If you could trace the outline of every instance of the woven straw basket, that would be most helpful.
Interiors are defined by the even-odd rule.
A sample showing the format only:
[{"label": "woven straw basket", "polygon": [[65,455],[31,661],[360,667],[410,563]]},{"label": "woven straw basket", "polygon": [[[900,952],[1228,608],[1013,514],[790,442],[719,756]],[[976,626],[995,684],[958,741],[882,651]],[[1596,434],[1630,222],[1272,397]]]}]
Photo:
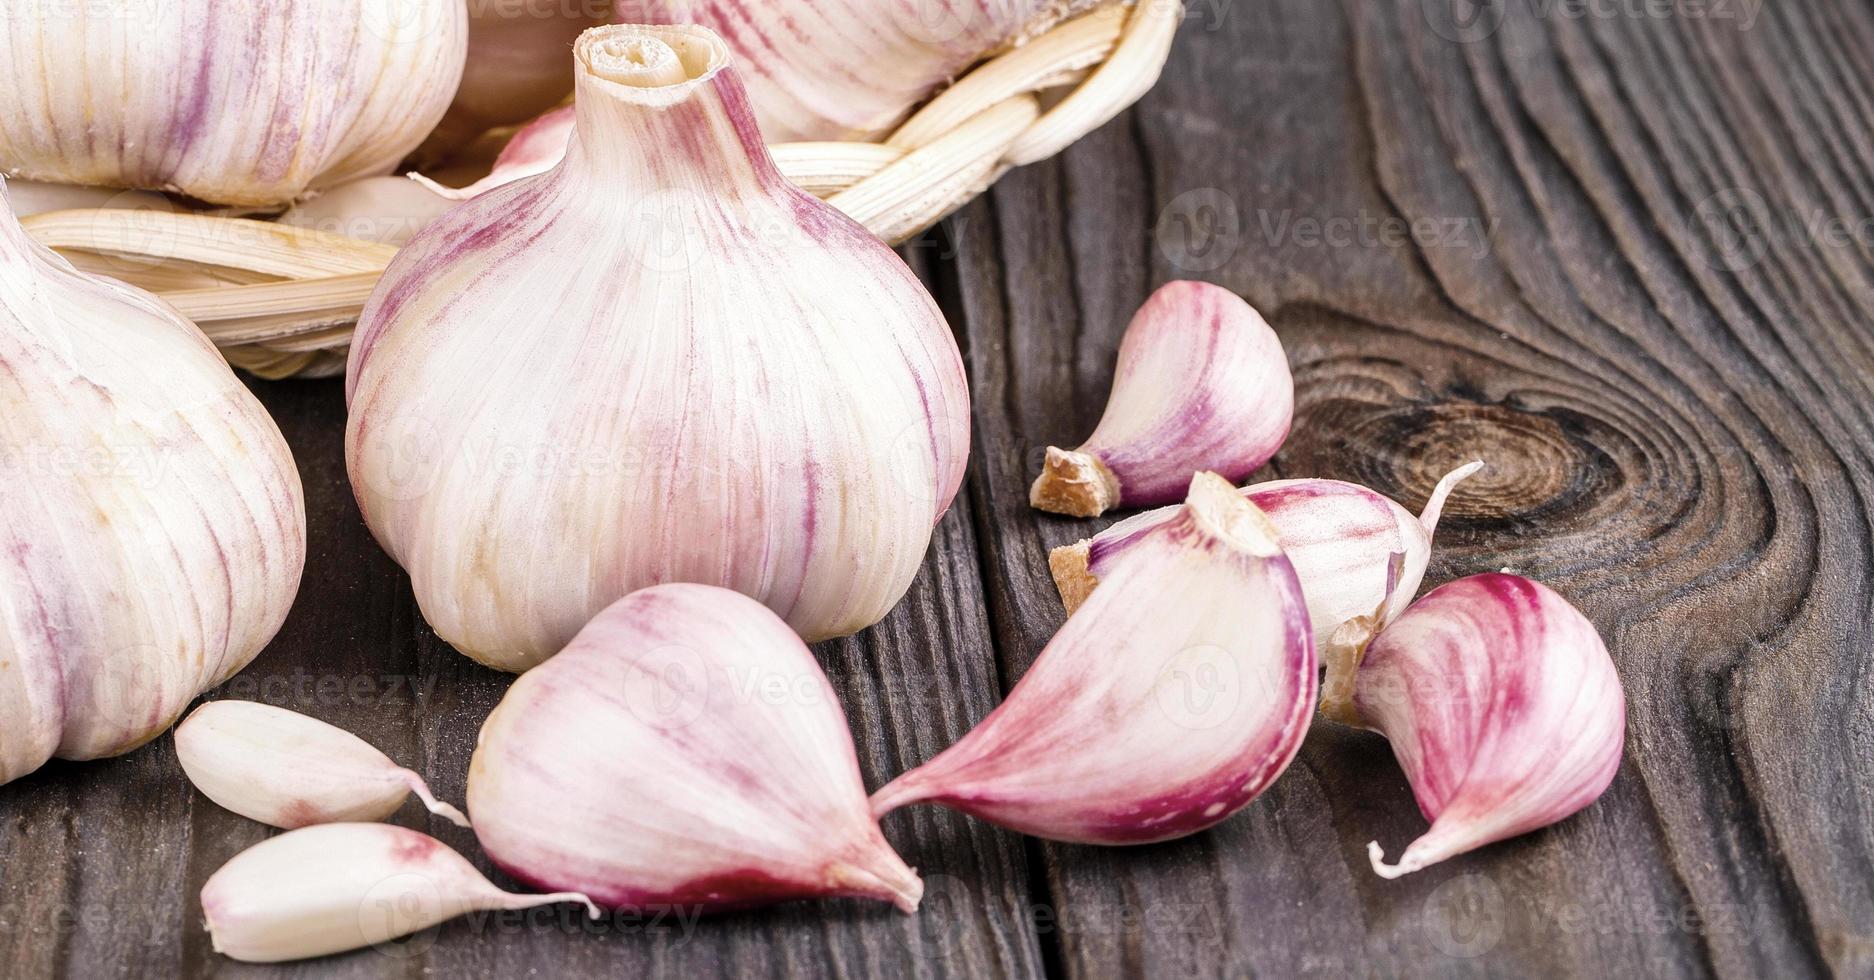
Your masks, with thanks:
[{"label": "woven straw basket", "polygon": [[[781,170],[799,186],[827,200],[894,245],[908,240],[983,192],[1008,169],[1051,157],[1136,102],[1157,81],[1184,13],[1181,0],[1114,0],[977,65],[880,142],[803,142],[770,147]],[[151,210],[103,209],[60,211],[32,216],[22,222],[40,242],[63,251],[79,263],[155,291],[197,323],[235,365],[263,378],[320,377],[343,373],[347,346],[362,308],[396,248],[322,231],[248,219]]]}]

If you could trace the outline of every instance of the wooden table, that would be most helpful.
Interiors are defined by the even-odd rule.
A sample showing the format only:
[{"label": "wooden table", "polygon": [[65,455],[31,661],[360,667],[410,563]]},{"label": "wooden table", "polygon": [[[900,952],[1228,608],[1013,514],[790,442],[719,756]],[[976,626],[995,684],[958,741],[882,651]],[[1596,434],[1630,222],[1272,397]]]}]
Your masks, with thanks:
[{"label": "wooden table", "polygon": [[[1444,0],[1196,0],[1165,79],[1140,107],[1051,162],[1024,169],[907,251],[954,322],[972,379],[977,421],[973,468],[908,599],[883,625],[818,651],[845,703],[871,786],[933,755],[986,713],[1063,621],[1044,555],[1100,526],[1035,515],[1024,499],[1042,447],[1086,435],[1102,407],[1122,326],[1153,286],[1172,278],[1209,278],[1243,294],[1271,317],[1291,354],[1300,405],[1293,437],[1264,474],[1358,480],[1417,508],[1440,472],[1474,456],[1492,464],[1451,502],[1428,583],[1505,566],[1549,582],[1591,614],[1611,645],[1629,695],[1629,736],[1620,773],[1604,799],[1563,824],[1390,883],[1370,873],[1363,848],[1375,837],[1393,853],[1424,827],[1383,739],[1318,722],[1293,767],[1255,804],[1214,831],[1168,845],[1116,850],[1041,844],[932,807],[893,814],[887,836],[927,878],[926,909],[914,918],[854,902],[803,904],[682,925],[617,919],[587,931],[567,909],[524,920],[456,921],[389,954],[367,951],[290,968],[305,977],[986,976],[1874,975],[1874,697],[1868,694],[1874,482],[1874,8],[1845,0],[1527,0],[1504,4]],[[48,766],[0,792],[0,977],[285,976],[213,955],[196,894],[214,868],[270,831],[215,807],[186,784],[166,737],[120,760]],[[474,733],[509,681],[452,652],[423,626],[405,579],[362,528],[342,468],[339,384],[255,384],[296,450],[309,496],[311,557],[298,606],[279,640],[221,695],[284,703],[362,733],[459,803]],[[409,805],[396,817],[481,860],[472,836]]]}]

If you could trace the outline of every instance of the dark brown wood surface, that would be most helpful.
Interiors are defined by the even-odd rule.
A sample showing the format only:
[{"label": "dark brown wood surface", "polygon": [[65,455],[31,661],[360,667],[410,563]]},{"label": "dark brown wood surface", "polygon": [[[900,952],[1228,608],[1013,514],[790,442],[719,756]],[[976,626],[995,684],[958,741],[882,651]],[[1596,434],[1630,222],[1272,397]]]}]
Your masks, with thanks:
[{"label": "dark brown wood surface", "polygon": [[[972,471],[911,595],[883,625],[817,651],[843,697],[871,786],[929,757],[989,710],[1063,621],[1044,554],[1101,526],[1035,515],[1025,497],[1042,448],[1086,435],[1103,405],[1120,330],[1150,289],[1171,278],[1206,278],[1240,292],[1269,316],[1287,345],[1299,392],[1296,431],[1264,475],[1354,479],[1417,508],[1441,472],[1474,456],[1491,464],[1452,500],[1428,583],[1506,566],[1549,583],[1583,607],[1607,636],[1629,695],[1629,735],[1620,773],[1604,798],[1565,823],[1389,883],[1367,870],[1366,841],[1397,851],[1424,827],[1382,738],[1316,723],[1296,763],[1252,806],[1214,831],[1171,844],[1121,850],[1045,845],[930,807],[888,816],[887,835],[929,883],[918,917],[851,902],[803,904],[682,924],[616,918],[588,928],[568,911],[457,921],[402,946],[270,969],[213,955],[195,894],[214,868],[270,831],[215,807],[183,780],[168,738],[107,763],[57,764],[0,789],[0,977],[802,976],[1874,976],[1874,694],[1868,691],[1874,503],[1874,6],[1848,0],[1194,0],[1166,78],[1138,108],[1053,161],[1019,171],[907,252],[952,316],[973,381],[977,437]],[[283,703],[359,732],[460,802],[473,737],[508,681],[452,652],[423,626],[403,576],[363,530],[343,473],[338,383],[255,384],[294,446],[308,489],[311,559],[297,608],[281,637],[221,695]],[[409,805],[397,816],[481,860],[472,836]]]}]

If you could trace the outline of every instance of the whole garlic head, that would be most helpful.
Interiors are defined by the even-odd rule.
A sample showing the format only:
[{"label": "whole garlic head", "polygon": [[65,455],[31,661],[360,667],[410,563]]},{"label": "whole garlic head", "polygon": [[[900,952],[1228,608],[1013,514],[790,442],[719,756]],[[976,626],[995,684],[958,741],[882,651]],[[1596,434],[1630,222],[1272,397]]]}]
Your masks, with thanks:
[{"label": "whole garlic head", "polygon": [[298,587],[305,555],[305,518],[300,478],[280,431],[206,338],[190,323],[157,298],[119,282],[83,274],[27,237],[6,207],[0,188],[0,784],[32,771],[51,758],[90,759],[128,752],[165,730],[198,693],[221,682],[249,663],[281,627]]},{"label": "whole garlic head", "polygon": [[431,224],[397,256],[365,309],[350,353],[347,463],[363,513],[377,538],[410,574],[423,614],[441,637],[484,664],[518,672],[558,652],[599,611],[635,589],[673,581],[725,586],[764,602],[809,641],[855,632],[881,619],[907,590],[963,475],[969,440],[968,392],[956,343],[933,299],[897,255],[858,224],[785,181],[764,148],[721,39],[703,28],[610,26],[586,32],[576,47],[578,133],[560,166],[468,201]]},{"label": "whole garlic head", "polygon": [[7,119],[0,131],[0,171],[34,180],[179,192],[217,204],[261,206],[287,203],[314,189],[390,170],[422,140],[447,110],[463,69],[469,13],[461,0],[193,0],[150,4],[32,3],[9,5],[0,37],[0,90],[7,93]]}]

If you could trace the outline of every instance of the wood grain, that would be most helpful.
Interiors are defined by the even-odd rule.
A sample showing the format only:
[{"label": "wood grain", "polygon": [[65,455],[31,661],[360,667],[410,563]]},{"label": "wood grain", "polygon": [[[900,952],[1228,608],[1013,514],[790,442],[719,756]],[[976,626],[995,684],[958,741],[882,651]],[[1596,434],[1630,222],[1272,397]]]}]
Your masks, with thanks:
[{"label": "wood grain", "polygon": [[[302,964],[294,975],[1011,976],[1874,976],[1874,697],[1867,691],[1874,568],[1874,7],[1848,1],[1196,0],[1165,79],[1140,107],[1051,161],[1019,171],[908,251],[953,319],[971,377],[977,419],[970,476],[909,599],[879,628],[817,650],[844,702],[871,786],[935,754],[991,708],[1063,621],[1044,555],[1102,525],[1034,514],[1025,499],[1043,447],[1084,437],[1102,410],[1121,329],[1152,288],[1174,277],[1214,280],[1256,303],[1283,336],[1298,383],[1296,431],[1263,476],[1324,476],[1364,482],[1416,509],[1442,472],[1471,457],[1489,461],[1449,506],[1428,583],[1506,566],[1549,583],[1582,607],[1607,636],[1630,699],[1627,756],[1607,796],[1564,824],[1386,883],[1366,868],[1368,839],[1395,851],[1425,826],[1383,739],[1322,723],[1266,796],[1214,831],[1171,844],[1117,850],[1038,844],[929,806],[890,815],[887,836],[927,877],[926,911],[913,919],[856,903],[797,905],[682,925],[614,920],[588,931],[566,912],[520,921],[462,920],[399,947]],[[194,794],[165,739],[118,761],[49,767],[0,791],[0,975],[13,976],[271,975],[212,954],[194,894],[220,862],[269,833]],[[459,801],[475,732],[507,682],[448,650],[422,624],[403,578],[362,529],[344,480],[336,384],[256,385],[292,442],[308,486],[312,556],[305,591],[283,636],[222,695],[282,702],[359,731]],[[399,816],[480,860],[471,835],[408,806]]]}]

